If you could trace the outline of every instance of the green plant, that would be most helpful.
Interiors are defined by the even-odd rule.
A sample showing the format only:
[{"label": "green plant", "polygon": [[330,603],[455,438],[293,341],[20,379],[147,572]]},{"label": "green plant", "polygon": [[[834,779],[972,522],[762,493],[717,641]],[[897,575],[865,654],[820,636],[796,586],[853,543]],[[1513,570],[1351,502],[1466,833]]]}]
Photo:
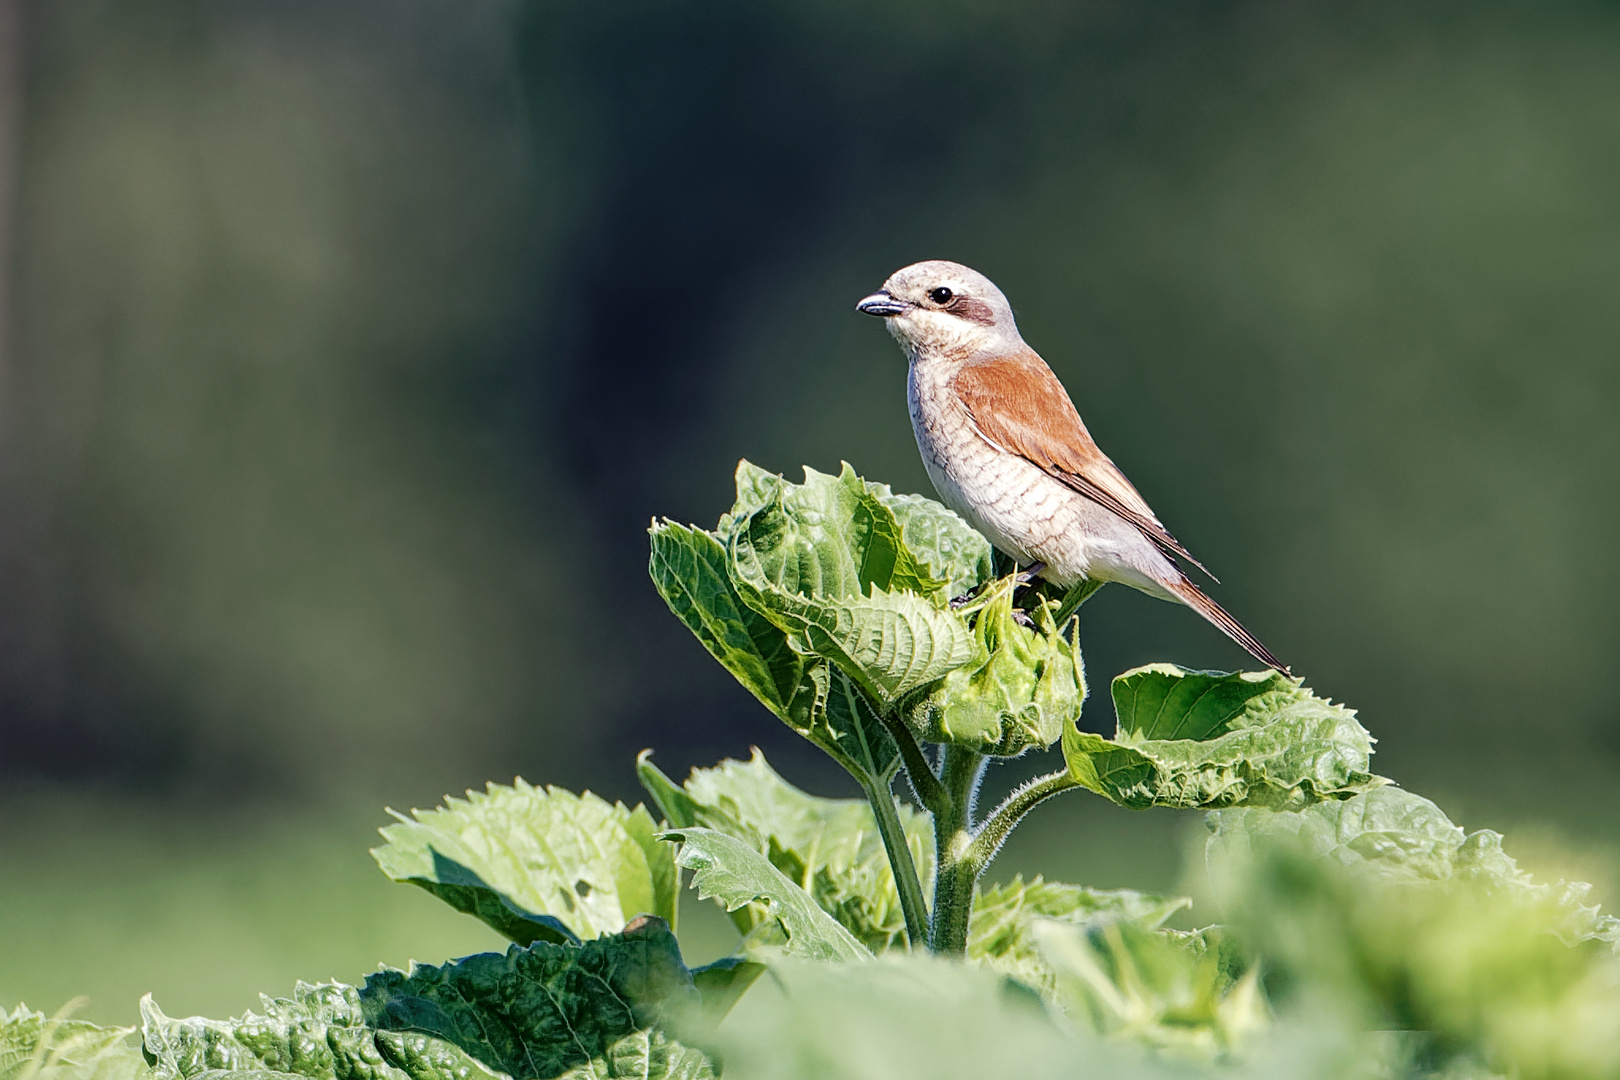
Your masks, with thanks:
[{"label": "green plant", "polygon": [[[0,1026],[0,1080],[28,1080],[52,1070],[171,1080],[455,1080],[558,1077],[1325,1076],[1620,1076],[1620,923],[1585,904],[1586,886],[1540,884],[1518,869],[1493,832],[1463,833],[1434,806],[1371,773],[1372,739],[1352,713],[1277,673],[1207,673],[1154,664],[1114,678],[1115,737],[1083,733],[1075,724],[1087,691],[1074,614],[1090,589],[1057,595],[997,572],[989,544],[937,503],[864,481],[850,469],[795,484],[742,463],[736,504],[713,531],[660,522],[651,529],[653,580],[673,611],[764,706],[851,772],[865,799],[822,799],[791,786],[759,755],[671,779],[643,752],[636,771],[657,812],[518,781],[397,818],[374,855],[389,877],[421,887],[511,939],[508,951],[376,973],[359,985],[305,985],[236,1020],[170,1019],[146,999],[138,1053],[122,1030],[66,1025],[20,1009]],[[1079,788],[1123,806],[1208,809],[1210,887],[1227,921],[1191,931],[1166,926],[1189,900],[1020,878],[990,886],[981,877],[1006,837],[1040,801]],[[685,964],[676,937],[682,876],[727,911],[740,937],[732,956],[695,970]],[[1064,767],[1024,785],[980,819],[972,811],[987,759],[1058,744]],[[894,796],[903,773],[921,809]]]}]

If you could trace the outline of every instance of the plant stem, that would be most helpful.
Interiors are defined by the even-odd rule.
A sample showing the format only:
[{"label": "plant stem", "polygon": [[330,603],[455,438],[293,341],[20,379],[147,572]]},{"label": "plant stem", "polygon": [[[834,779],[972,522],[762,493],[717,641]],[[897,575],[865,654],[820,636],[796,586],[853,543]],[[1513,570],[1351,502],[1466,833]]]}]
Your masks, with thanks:
[{"label": "plant stem", "polygon": [[989,816],[973,838],[965,858],[977,867],[975,876],[986,868],[1021,818],[1042,801],[1067,789],[1079,786],[1079,782],[1071,777],[1067,770],[1058,771],[1032,779],[1013,791]]},{"label": "plant stem", "polygon": [[970,857],[974,836],[971,814],[974,798],[983,773],[986,757],[973,751],[947,744],[944,748],[940,782],[948,797],[942,812],[935,812],[937,862],[934,903],[929,942],[932,952],[959,956],[965,952],[974,888],[980,871],[971,864]]},{"label": "plant stem", "polygon": [[919,800],[926,809],[937,818],[950,802],[949,794],[932,769],[915,738],[902,719],[891,712],[885,711],[882,716],[883,722],[897,745],[911,785]]},{"label": "plant stem", "polygon": [[860,777],[874,815],[893,873],[907,929],[908,942],[914,949],[928,942],[928,915],[924,893],[902,824],[892,786],[892,775],[885,779]]}]

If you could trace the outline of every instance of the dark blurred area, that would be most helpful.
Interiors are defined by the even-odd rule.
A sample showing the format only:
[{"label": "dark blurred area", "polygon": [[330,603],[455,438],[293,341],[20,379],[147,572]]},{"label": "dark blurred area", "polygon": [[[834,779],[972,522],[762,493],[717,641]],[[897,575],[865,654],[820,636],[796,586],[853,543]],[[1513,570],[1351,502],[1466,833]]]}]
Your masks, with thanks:
[{"label": "dark blurred area", "polygon": [[[938,256],[973,264],[1000,284],[1101,442],[1180,538],[1224,580],[1214,594],[1322,693],[1353,704],[1381,742],[1376,766],[1474,828],[1529,821],[1606,844],[1620,841],[1620,719],[1604,671],[1620,647],[1620,573],[1611,554],[1620,503],[1620,7],[1596,3],[802,2],[517,3],[506,0],[56,0],[13,4],[2,234],[7,237],[0,484],[0,793],[14,833],[48,826],[16,808],[30,801],[227,814],[235,807],[412,805],[513,774],[633,799],[631,755],[650,745],[671,774],[761,745],[794,779],[830,792],[848,789],[708,660],[647,583],[644,528],[654,514],[710,525],[727,506],[739,456],[783,472],[847,461],[900,490],[930,491],[909,432],[900,352],[853,304],[901,264]],[[1237,668],[1244,655],[1192,614],[1116,586],[1085,608],[1091,727],[1109,729],[1108,677],[1149,660]],[[1054,812],[1031,850],[1059,850],[1079,808]]]}]

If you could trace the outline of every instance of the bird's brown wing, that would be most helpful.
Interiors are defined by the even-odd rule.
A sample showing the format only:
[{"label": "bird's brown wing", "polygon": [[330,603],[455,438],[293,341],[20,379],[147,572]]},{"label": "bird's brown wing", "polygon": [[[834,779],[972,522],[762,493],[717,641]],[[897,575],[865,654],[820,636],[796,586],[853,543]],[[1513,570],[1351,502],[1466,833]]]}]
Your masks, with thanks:
[{"label": "bird's brown wing", "polygon": [[1032,351],[972,361],[962,367],[949,384],[963,402],[979,435],[998,448],[1025,458],[1071,488],[1131,523],[1168,555],[1179,556],[1209,575],[1208,571],[1164,528],[1143,498],[1113,462],[1097,447],[1062,385],[1044,361]]}]

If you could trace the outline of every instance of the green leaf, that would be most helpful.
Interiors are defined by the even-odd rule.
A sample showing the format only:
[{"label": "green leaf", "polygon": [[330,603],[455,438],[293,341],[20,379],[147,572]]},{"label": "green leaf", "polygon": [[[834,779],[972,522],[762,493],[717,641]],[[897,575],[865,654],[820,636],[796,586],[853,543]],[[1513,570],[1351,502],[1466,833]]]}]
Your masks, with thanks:
[{"label": "green leaf", "polygon": [[1620,947],[1620,919],[1602,914],[1598,906],[1585,904],[1592,886],[1583,882],[1540,883],[1502,850],[1502,835],[1487,829],[1467,834],[1430,801],[1393,785],[1371,790],[1349,799],[1313,806],[1300,813],[1275,813],[1259,809],[1235,809],[1212,812],[1207,819],[1211,834],[1205,849],[1212,873],[1229,873],[1251,866],[1259,849],[1287,840],[1311,856],[1354,870],[1366,880],[1395,884],[1457,881],[1540,908],[1551,920],[1548,927],[1567,944],[1596,940]]},{"label": "green leaf", "polygon": [[946,583],[943,593],[950,598],[961,597],[994,579],[994,551],[988,540],[943,504],[920,495],[895,495],[888,485],[867,481],[866,490],[892,513],[900,525],[904,546],[924,565],[931,576]]},{"label": "green leaf", "polygon": [[745,603],[730,577],[730,559],[721,543],[710,533],[669,522],[655,523],[649,532],[652,550],[650,570],[655,586],[670,608],[728,671],[778,717],[800,730],[808,729],[818,690],[815,682],[807,678],[808,660],[789,647],[786,633]]},{"label": "green leaf", "polygon": [[611,804],[588,792],[581,796],[553,787],[539,789],[518,780],[510,787],[495,784],[431,811],[418,810],[381,830],[388,843],[371,852],[390,879],[418,884],[460,910],[473,914],[521,945],[540,940],[557,943],[615,932],[643,913],[674,923],[679,883],[670,850],[654,838],[658,827],[644,809]]},{"label": "green leaf", "polygon": [[574,946],[513,947],[504,954],[482,953],[437,967],[418,965],[408,974],[386,970],[369,978],[359,996],[368,1022],[379,1030],[425,1033],[455,1045],[489,1067],[513,1077],[594,1075],[680,1077],[713,1076],[705,1057],[665,1036],[660,1029],[698,1006],[699,999],[672,932],[663,921],[649,918],[632,925],[623,934]]},{"label": "green leaf", "polygon": [[929,597],[942,593],[948,585],[904,544],[902,527],[891,508],[845,462],[838,477],[806,467],[804,484],[793,484],[744,460],[736,470],[737,499],[717,530],[749,577],[769,582],[778,590],[808,598],[861,597],[873,591],[903,590]]},{"label": "green leaf", "polygon": [[765,971],[765,964],[735,956],[721,959],[692,971],[694,985],[701,997],[703,1014],[710,1025],[717,1025],[730,1012],[742,995]]},{"label": "green leaf", "polygon": [[145,1054],[159,1080],[199,1077],[213,1072],[296,1075],[316,1080],[474,1080],[499,1076],[451,1044],[405,1047],[377,1039],[378,1033],[366,1026],[357,989],[336,982],[315,986],[299,982],[291,999],[262,998],[264,1012],[226,1021],[167,1018],[148,994],[141,1002]]},{"label": "green leaf", "polygon": [[694,826],[668,831],[662,836],[681,845],[675,858],[678,866],[694,871],[693,884],[703,898],[717,897],[729,911],[754,903],[762,904],[787,935],[785,953],[815,959],[851,961],[870,958],[872,954],[845,928],[821,909],[802,888],[786,877],[762,855],[742,841],[712,829]]},{"label": "green leaf", "polygon": [[1259,960],[1282,1008],[1330,1000],[1339,1014],[1365,1027],[1430,1032],[1429,1069],[1483,1069],[1518,1077],[1620,1076],[1620,963],[1614,948],[1620,924],[1587,904],[1584,883],[1538,883],[1501,850],[1501,837],[1489,831],[1464,833],[1429,801],[1390,786],[1293,814],[1241,808],[1213,814],[1206,862],[1231,930]]},{"label": "green leaf", "polygon": [[970,924],[967,951],[968,958],[986,961],[996,970],[1047,992],[1054,989],[1052,972],[1040,955],[1034,932],[1040,922],[1054,920],[1081,928],[1109,921],[1125,921],[1147,930],[1156,930],[1174,913],[1191,905],[1186,897],[1166,897],[1129,890],[1099,890],[1035,878],[1027,882],[1020,876],[1007,883],[982,889],[976,898]]},{"label": "green leaf", "polygon": [[[741,840],[811,895],[819,906],[848,929],[872,951],[879,952],[904,941],[904,919],[893,875],[869,802],[863,799],[832,799],[813,796],[788,783],[772,769],[757,748],[749,762],[725,761],[713,769],[696,769],[680,787],[653,766],[645,753],[637,762],[642,782],[669,822],[676,827],[703,826]],[[933,844],[931,820],[925,815],[902,805],[900,815],[912,855],[924,880],[932,874]],[[766,916],[763,910],[750,904],[733,913],[744,934]]]},{"label": "green leaf", "polygon": [[1076,632],[1072,641],[1065,640],[1053,618],[1054,605],[1042,603],[1033,610],[1034,629],[1020,625],[1014,617],[1013,598],[1018,579],[1012,575],[991,586],[973,622],[974,660],[950,672],[924,694],[906,702],[907,721],[922,739],[965,747],[979,753],[1013,757],[1032,747],[1049,747],[1079,715],[1087,692]]},{"label": "green leaf", "polygon": [[1220,1060],[1269,1023],[1268,1009],[1260,992],[1257,968],[1233,982],[1220,959],[1202,947],[1189,947],[1183,939],[1125,919],[1106,919],[1079,926],[1041,920],[1033,930],[1043,960],[1053,975],[1058,998],[1069,1015],[1087,1021],[1097,1033],[1125,1037],[1186,1056]]},{"label": "green leaf", "polygon": [[1227,673],[1187,671],[1171,665],[1152,665],[1124,673],[1112,683],[1119,728],[1113,740],[1066,726],[1062,744],[1071,776],[1082,785],[1123,806],[1139,809],[1154,805],[1190,808],[1245,806],[1296,808],[1321,800],[1342,798],[1385,782],[1369,772],[1372,739],[1350,710],[1314,696],[1299,680],[1276,673]]},{"label": "green leaf", "polygon": [[717,1048],[726,1065],[726,1076],[762,1080],[954,1080],[970,1078],[1036,1080],[1083,1077],[1153,1080],[1210,1075],[1154,1059],[1137,1047],[1103,1042],[1085,1031],[1054,1023],[1038,1000],[983,967],[917,954],[894,953],[864,964],[832,964],[773,959],[769,978],[761,980],[719,1032]]},{"label": "green leaf", "polygon": [[731,577],[746,605],[760,612],[787,633],[795,650],[831,660],[876,701],[887,704],[973,659],[973,640],[964,620],[946,608],[948,581],[934,577],[902,541],[902,530],[893,513],[846,464],[838,478],[806,468],[804,485],[795,485],[743,461],[738,468],[738,501],[718,529],[731,560]]},{"label": "green leaf", "polygon": [[514,946],[504,954],[483,953],[437,967],[418,965],[409,973],[386,969],[369,978],[363,990],[341,984],[299,985],[292,999],[264,999],[264,1013],[227,1021],[168,1019],[147,997],[142,1004],[146,1050],[161,1080],[198,1077],[217,1071],[294,1074],[314,1080],[477,1080],[608,1076],[656,1080],[698,1080],[715,1075],[706,1057],[672,1039],[664,1028],[697,1006],[697,993],[668,927],[660,920],[646,918],[619,935],[576,945]]},{"label": "green leaf", "polygon": [[664,600],[720,663],[785,724],[830,754],[863,783],[875,784],[893,774],[898,764],[898,750],[864,694],[852,688],[847,677],[826,660],[802,655],[789,646],[786,633],[746,604],[729,576],[729,557],[711,534],[666,522],[652,527],[652,577]]},{"label": "green leaf", "polygon": [[126,1027],[105,1027],[66,1018],[83,999],[77,999],[52,1017],[19,1004],[9,1015],[0,1012],[0,1080],[130,1080],[147,1069],[140,1053],[129,1039],[135,1029]]}]

